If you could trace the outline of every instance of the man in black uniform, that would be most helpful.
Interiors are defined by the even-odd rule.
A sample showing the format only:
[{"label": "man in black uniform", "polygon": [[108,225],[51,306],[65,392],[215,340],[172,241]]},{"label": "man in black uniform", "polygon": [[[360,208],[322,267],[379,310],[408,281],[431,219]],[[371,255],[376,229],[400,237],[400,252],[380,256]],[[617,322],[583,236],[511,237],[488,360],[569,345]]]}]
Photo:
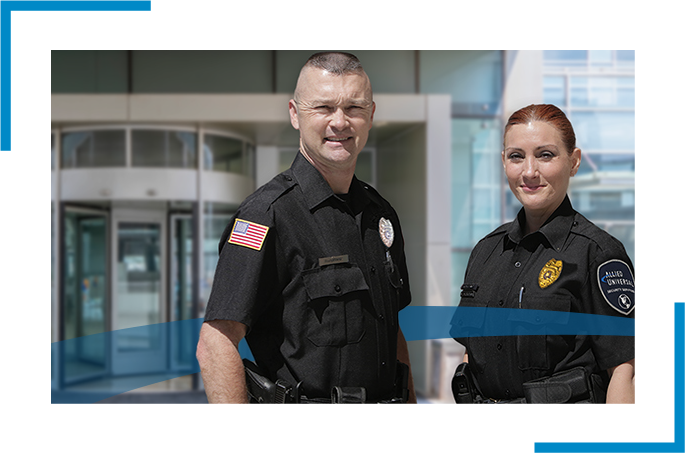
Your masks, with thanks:
[{"label": "man in black uniform", "polygon": [[[406,344],[398,324],[398,311],[411,302],[400,224],[394,209],[372,188],[354,178],[357,155],[365,145],[375,109],[370,82],[356,57],[343,53],[313,54],[301,71],[293,99],[289,101],[290,122],[300,133],[300,152],[289,170],[280,174],[245,200],[227,227],[219,245],[220,256],[197,351],[209,402],[248,402],[244,369],[238,351],[238,342],[245,336],[262,375],[273,382],[279,381],[297,389],[298,399],[307,402],[330,402],[333,388],[356,402],[380,402],[394,400],[397,363],[410,364]],[[415,400],[409,378],[409,400]]]}]

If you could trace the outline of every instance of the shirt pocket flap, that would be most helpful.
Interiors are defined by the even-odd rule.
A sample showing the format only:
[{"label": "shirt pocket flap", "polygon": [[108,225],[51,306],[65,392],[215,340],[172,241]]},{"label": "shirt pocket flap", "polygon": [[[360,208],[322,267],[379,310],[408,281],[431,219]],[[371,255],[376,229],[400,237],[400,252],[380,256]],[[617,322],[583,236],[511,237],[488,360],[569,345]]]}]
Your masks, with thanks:
[{"label": "shirt pocket flap", "polygon": [[321,269],[303,274],[303,280],[306,291],[311,300],[323,298],[339,297],[357,291],[368,291],[369,289],[362,272],[357,266],[352,267],[342,267]]}]

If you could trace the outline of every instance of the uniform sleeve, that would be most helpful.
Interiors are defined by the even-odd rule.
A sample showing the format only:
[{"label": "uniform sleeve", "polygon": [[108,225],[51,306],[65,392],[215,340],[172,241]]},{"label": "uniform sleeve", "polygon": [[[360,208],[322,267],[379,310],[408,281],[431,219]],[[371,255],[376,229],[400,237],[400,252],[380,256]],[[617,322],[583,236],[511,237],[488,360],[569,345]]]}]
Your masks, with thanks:
[{"label": "uniform sleeve", "polygon": [[[631,261],[620,242],[614,239],[615,243],[604,249],[600,250],[590,266],[590,274],[588,278],[588,286],[591,292],[589,313],[600,315],[634,319],[635,297],[634,269]],[[592,337],[592,350],[601,369],[607,369],[621,364],[634,358],[634,336],[603,335]]]},{"label": "uniform sleeve", "polygon": [[[478,306],[472,303],[475,296],[476,292],[465,287],[464,285],[469,285],[473,283],[470,279],[470,273],[479,255],[483,243],[483,239],[474,247],[469,256],[462,286],[460,296],[459,307]],[[450,333],[455,341],[463,345],[468,351],[469,345],[469,337],[462,336],[468,326],[464,326],[464,321],[463,312],[456,310],[450,322],[451,328]],[[467,319],[467,325],[473,319]]]},{"label": "uniform sleeve", "polygon": [[402,285],[400,290],[399,305],[398,309],[400,310],[411,304],[411,294],[409,282],[409,278],[404,247],[405,243],[397,213],[393,209],[393,213],[397,221],[397,237],[400,241],[401,250],[398,265],[399,270],[402,281]]},{"label": "uniform sleeve", "polygon": [[230,320],[240,322],[251,328],[273,299],[276,288],[277,276],[275,258],[276,232],[269,214],[255,209],[241,209],[230,221],[219,245],[220,253],[205,316],[205,321],[216,320]]}]

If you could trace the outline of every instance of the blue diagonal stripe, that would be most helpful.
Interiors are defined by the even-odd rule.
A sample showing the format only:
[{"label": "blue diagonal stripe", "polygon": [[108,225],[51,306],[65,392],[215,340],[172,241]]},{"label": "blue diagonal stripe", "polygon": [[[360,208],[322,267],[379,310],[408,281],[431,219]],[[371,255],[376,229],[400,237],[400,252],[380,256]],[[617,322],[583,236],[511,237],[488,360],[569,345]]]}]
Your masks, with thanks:
[{"label": "blue diagonal stripe", "polygon": [[[79,370],[84,356],[99,363],[103,380],[108,390],[100,392],[79,392],[59,391],[53,392],[53,402],[67,403],[72,402],[95,402],[114,395],[165,380],[198,372],[199,368],[194,353],[203,319],[193,319],[131,328],[76,338],[52,344],[53,376],[57,376],[62,384],[68,384],[80,376],[71,370]],[[561,335],[583,334],[632,336],[635,332],[633,319],[549,311],[425,306],[421,307],[408,307],[401,311],[399,321],[406,339],[410,341],[458,337],[556,334]],[[111,356],[113,351],[127,348],[131,339],[146,345],[169,345],[172,354],[184,354],[180,365],[166,367],[163,373],[150,374],[146,362],[136,359],[134,355],[118,354],[114,361]],[[243,340],[240,347],[242,357],[252,358],[249,349]],[[158,347],[158,354],[170,353],[163,347]],[[115,379],[122,376],[126,379]]]}]

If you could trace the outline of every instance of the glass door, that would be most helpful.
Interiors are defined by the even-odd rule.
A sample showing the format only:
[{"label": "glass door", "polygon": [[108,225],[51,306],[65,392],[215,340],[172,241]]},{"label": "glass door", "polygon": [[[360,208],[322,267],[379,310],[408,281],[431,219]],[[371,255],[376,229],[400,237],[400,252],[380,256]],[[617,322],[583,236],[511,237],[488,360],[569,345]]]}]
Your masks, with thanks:
[{"label": "glass door", "polygon": [[171,365],[174,370],[190,369],[194,365],[196,341],[192,340],[196,337],[196,329],[192,319],[194,317],[193,294],[194,277],[193,272],[193,258],[194,254],[193,241],[193,223],[191,214],[173,214],[170,221],[171,229],[170,251],[171,255],[170,264],[171,268],[170,279],[171,310],[170,315],[172,339],[170,343],[171,351]]},{"label": "glass door", "polygon": [[166,321],[165,304],[166,259],[165,254],[165,212],[153,210],[127,210],[113,210],[114,227],[113,242],[113,323],[112,330],[116,330],[112,344],[112,371],[113,375],[165,372],[167,365],[167,337],[166,326],[159,324]]},{"label": "glass door", "polygon": [[87,336],[80,341],[63,341],[64,355],[63,383],[69,384],[102,376],[107,370],[108,363],[107,354],[106,335],[96,335],[107,331],[109,322],[107,269],[109,251],[107,246],[108,214],[104,211],[65,207],[63,219],[63,237],[62,308],[62,340],[71,340]]}]

